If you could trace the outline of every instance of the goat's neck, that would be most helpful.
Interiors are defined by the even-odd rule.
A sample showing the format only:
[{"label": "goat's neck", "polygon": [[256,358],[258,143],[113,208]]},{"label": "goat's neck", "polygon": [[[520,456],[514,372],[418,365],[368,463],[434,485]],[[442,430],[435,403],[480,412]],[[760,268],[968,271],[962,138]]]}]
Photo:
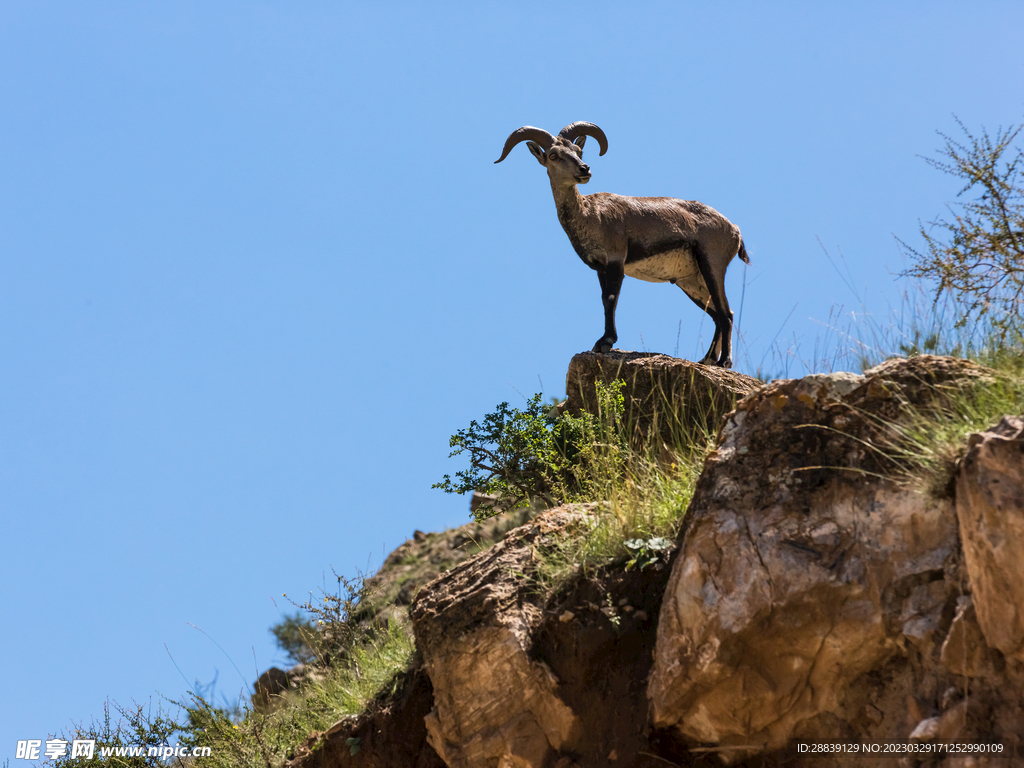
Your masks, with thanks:
[{"label": "goat's neck", "polygon": [[587,215],[589,207],[585,197],[580,194],[576,186],[560,187],[552,184],[552,190],[559,220],[565,230],[571,235],[580,230]]}]

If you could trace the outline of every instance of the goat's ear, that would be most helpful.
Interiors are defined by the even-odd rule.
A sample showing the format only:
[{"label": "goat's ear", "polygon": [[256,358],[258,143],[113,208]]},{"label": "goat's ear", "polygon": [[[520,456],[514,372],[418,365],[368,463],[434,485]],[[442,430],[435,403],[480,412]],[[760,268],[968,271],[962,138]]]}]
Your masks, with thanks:
[{"label": "goat's ear", "polygon": [[575,139],[573,143],[577,146],[582,150],[585,144],[586,140],[586,135],[581,135]]},{"label": "goat's ear", "polygon": [[536,158],[542,166],[546,166],[547,162],[545,150],[538,144],[528,140],[527,145],[529,150]]}]

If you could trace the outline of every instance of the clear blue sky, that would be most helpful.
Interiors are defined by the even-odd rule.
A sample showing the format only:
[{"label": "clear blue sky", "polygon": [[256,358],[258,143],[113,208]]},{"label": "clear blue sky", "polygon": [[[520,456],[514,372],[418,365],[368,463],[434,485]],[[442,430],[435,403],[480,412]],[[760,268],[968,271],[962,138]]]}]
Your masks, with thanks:
[{"label": "clear blue sky", "polygon": [[[0,760],[14,757],[16,739],[40,738],[102,714],[102,702],[179,696],[196,680],[231,698],[281,656],[267,631],[289,607],[280,594],[302,598],[332,576],[373,568],[416,529],[441,529],[467,521],[467,501],[429,488],[460,465],[447,459],[449,435],[500,403],[539,391],[561,396],[567,362],[601,335],[602,315],[596,275],[579,261],[557,222],[545,174],[523,146],[494,166],[507,134],[524,123],[556,131],[574,119],[596,122],[610,138],[605,157],[587,148],[594,179],[583,190],[700,199],[741,227],[754,263],[733,262],[726,286],[738,315],[737,368],[797,375],[826,335],[829,315],[867,308],[883,321],[905,287],[893,274],[904,267],[893,234],[915,241],[918,221],[940,215],[957,186],[920,160],[942,146],[936,130],[956,135],[955,113],[973,130],[1024,121],[1024,3],[701,3],[489,4],[217,2],[102,2],[63,4],[9,0],[0,5],[0,513],[4,546]],[[678,289],[629,280],[619,301],[619,346],[699,357],[709,341],[710,325]],[[845,262],[843,280],[822,249]]]}]

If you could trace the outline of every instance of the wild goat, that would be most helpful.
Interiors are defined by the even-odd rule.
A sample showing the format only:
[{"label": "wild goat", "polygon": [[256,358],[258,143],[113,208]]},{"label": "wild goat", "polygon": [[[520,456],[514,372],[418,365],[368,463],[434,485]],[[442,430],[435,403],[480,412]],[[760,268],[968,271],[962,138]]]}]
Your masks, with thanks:
[{"label": "wild goat", "polygon": [[608,150],[605,132],[590,122],[574,122],[562,129],[557,137],[541,129],[525,126],[514,131],[506,141],[498,164],[524,139],[530,151],[547,170],[560,222],[579,257],[599,274],[605,318],[605,332],[592,349],[596,352],[608,352],[617,340],[615,311],[624,274],[649,282],[670,282],[680,287],[685,294],[710,316],[716,325],[712,344],[701,363],[731,368],[732,313],[725,293],[724,278],[728,265],[737,253],[744,262],[750,264],[739,229],[715,210],[699,202],[660,197],[654,198],[628,197],[602,192],[582,197],[575,185],[589,183],[592,171],[581,159],[587,135],[598,141],[601,156]]}]

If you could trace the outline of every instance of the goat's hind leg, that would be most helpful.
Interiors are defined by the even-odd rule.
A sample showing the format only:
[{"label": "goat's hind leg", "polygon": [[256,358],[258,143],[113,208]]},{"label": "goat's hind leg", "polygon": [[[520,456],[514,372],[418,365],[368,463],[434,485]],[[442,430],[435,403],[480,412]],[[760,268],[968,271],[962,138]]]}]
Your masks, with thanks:
[{"label": "goat's hind leg", "polygon": [[733,314],[729,306],[724,287],[725,271],[732,256],[720,263],[711,258],[703,248],[697,247],[695,251],[697,265],[711,299],[710,306],[705,306],[705,310],[711,315],[716,324],[715,340],[720,342],[720,355],[711,364],[726,368],[732,368],[731,343]]},{"label": "goat's hind leg", "polygon": [[711,296],[703,282],[698,278],[695,282],[685,283],[672,281],[702,310],[707,313],[714,323],[715,329],[711,345],[704,357],[698,363],[705,365],[717,366],[721,350],[722,333],[713,309]]}]

